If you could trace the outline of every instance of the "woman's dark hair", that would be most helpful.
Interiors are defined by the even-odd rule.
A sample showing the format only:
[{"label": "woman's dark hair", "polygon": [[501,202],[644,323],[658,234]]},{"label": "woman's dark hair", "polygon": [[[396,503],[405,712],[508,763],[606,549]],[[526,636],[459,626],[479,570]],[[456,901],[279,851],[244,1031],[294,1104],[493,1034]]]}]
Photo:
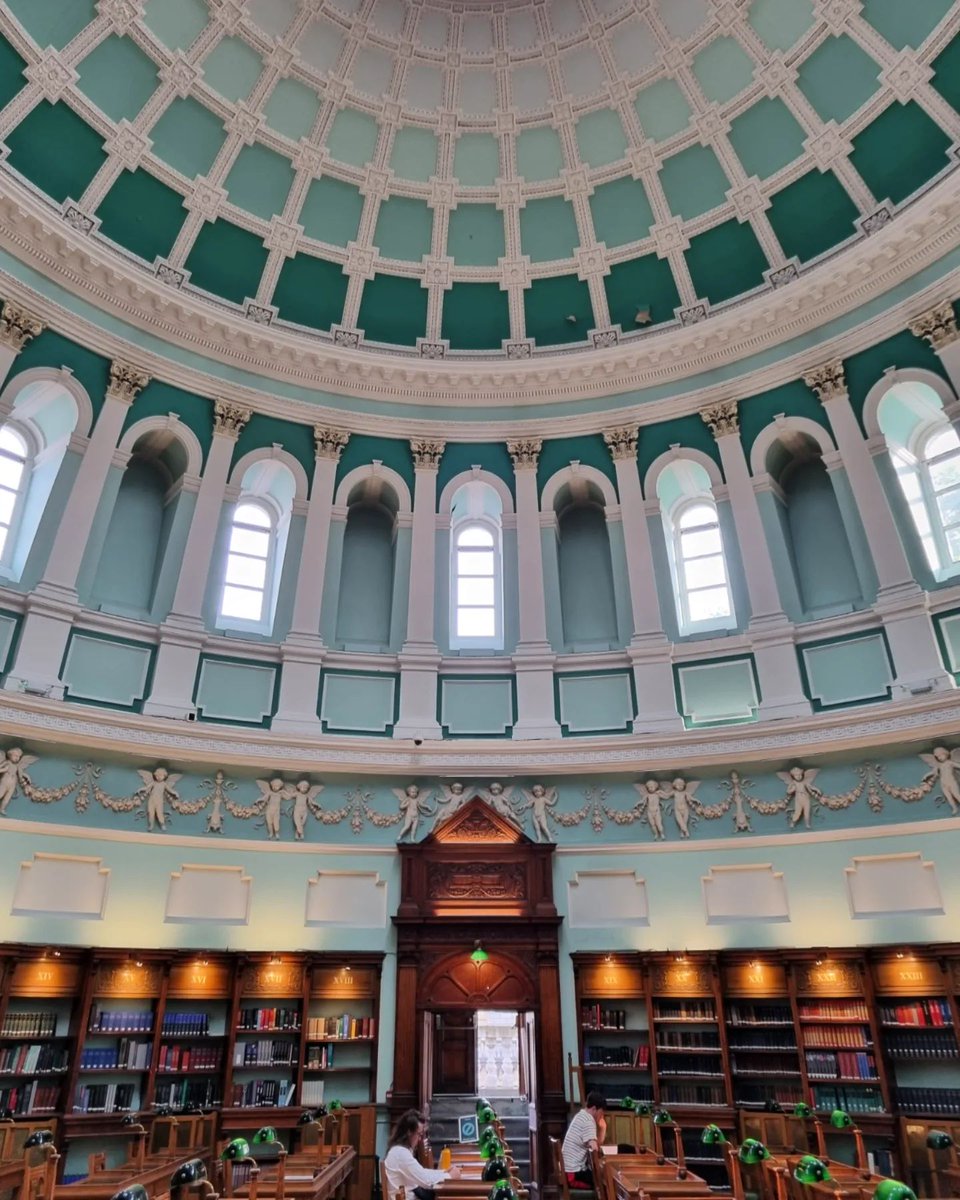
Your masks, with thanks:
[{"label": "woman's dark hair", "polygon": [[401,1116],[393,1130],[388,1143],[388,1149],[396,1145],[409,1146],[411,1137],[423,1123],[423,1118],[417,1110],[410,1109]]}]

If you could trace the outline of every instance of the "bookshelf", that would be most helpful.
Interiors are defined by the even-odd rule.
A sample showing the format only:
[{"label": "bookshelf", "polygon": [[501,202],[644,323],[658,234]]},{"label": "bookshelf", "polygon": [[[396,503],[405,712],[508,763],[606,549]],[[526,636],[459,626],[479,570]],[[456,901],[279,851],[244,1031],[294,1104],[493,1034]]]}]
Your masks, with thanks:
[{"label": "bookshelf", "polygon": [[793,1005],[790,996],[786,970],[782,963],[753,955],[726,962],[723,969],[723,987],[733,1100],[739,1108],[762,1109],[773,1101],[787,1111],[806,1097]]},{"label": "bookshelf", "polygon": [[691,1110],[690,1121],[696,1121],[702,1113],[705,1121],[716,1120],[707,1114],[712,1111],[730,1109],[732,1102],[727,1060],[726,1030],[723,1023],[715,957],[686,954],[663,956],[652,964],[650,977],[651,995],[652,1058],[656,1082],[656,1101],[670,1110]]},{"label": "bookshelf", "polygon": [[580,1056],[583,1095],[592,1090],[601,1091],[612,1106],[627,1097],[651,1103],[655,1100],[652,1069],[649,1013],[644,972],[637,955],[612,955],[574,956]]},{"label": "bookshelf", "polygon": [[370,1102],[375,1098],[378,1043],[378,1009],[380,978],[380,962],[358,962],[335,965],[315,965],[311,977],[305,1028],[301,1104],[314,1105],[336,1099],[347,1105]]},{"label": "bookshelf", "polygon": [[203,955],[187,961],[173,964],[170,968],[165,1004],[159,1022],[159,1039],[153,1084],[152,1102],[154,1107],[167,1106],[175,1112],[196,1108],[221,1108],[223,1101],[223,1077],[229,1037],[228,1025],[232,992],[232,969],[228,960]]},{"label": "bookshelf", "polygon": [[225,1088],[226,1106],[235,1109],[264,1109],[289,1108],[299,1097],[305,1001],[306,967],[302,957],[274,955],[246,962],[238,974],[228,1044],[228,1057]]}]

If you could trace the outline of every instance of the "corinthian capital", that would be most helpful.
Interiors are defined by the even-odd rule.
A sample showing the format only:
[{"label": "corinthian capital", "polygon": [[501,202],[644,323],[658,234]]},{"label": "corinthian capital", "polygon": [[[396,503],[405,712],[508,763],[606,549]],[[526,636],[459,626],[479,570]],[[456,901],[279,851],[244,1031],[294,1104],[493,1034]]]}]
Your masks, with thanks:
[{"label": "corinthian capital", "polygon": [[508,443],[508,451],[515,470],[537,468],[538,460],[542,445],[542,438],[531,438]]},{"label": "corinthian capital", "polygon": [[804,377],[804,382],[817,396],[821,402],[843,395],[847,395],[847,386],[845,378],[844,366],[841,360],[834,360],[816,369]]},{"label": "corinthian capital", "polygon": [[316,452],[316,457],[339,461],[342,452],[349,440],[351,433],[338,429],[319,426],[314,426],[314,433]]},{"label": "corinthian capital", "polygon": [[728,435],[739,433],[738,403],[735,399],[718,403],[703,409],[700,413],[702,419],[708,426],[715,439]]},{"label": "corinthian capital", "polygon": [[251,416],[251,410],[218,398],[215,402],[214,421],[214,432],[235,439],[239,436]]},{"label": "corinthian capital", "polygon": [[445,448],[445,443],[440,441],[415,440],[410,443],[415,469],[437,469]]},{"label": "corinthian capital", "polygon": [[952,304],[947,300],[914,319],[909,325],[909,331],[916,336],[925,339],[934,350],[938,350],[955,341],[960,337]]},{"label": "corinthian capital", "polygon": [[130,365],[118,360],[113,360],[110,367],[110,379],[106,394],[108,398],[116,399],[126,404],[131,404],[150,381],[150,376]]},{"label": "corinthian capital", "polygon": [[635,425],[603,431],[604,440],[609,449],[614,460],[631,460],[637,457],[638,429]]},{"label": "corinthian capital", "polygon": [[4,302],[0,314],[0,345],[18,352],[33,338],[39,335],[43,329],[43,323],[27,310],[20,308],[9,302]]}]

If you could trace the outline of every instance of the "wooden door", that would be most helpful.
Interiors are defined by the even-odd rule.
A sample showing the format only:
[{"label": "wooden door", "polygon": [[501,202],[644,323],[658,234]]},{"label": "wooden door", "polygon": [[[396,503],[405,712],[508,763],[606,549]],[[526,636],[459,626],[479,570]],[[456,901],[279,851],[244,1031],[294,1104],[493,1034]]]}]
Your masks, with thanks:
[{"label": "wooden door", "polygon": [[451,1010],[435,1014],[434,1041],[434,1094],[457,1094],[474,1095],[476,1087],[475,1013],[469,1010]]}]

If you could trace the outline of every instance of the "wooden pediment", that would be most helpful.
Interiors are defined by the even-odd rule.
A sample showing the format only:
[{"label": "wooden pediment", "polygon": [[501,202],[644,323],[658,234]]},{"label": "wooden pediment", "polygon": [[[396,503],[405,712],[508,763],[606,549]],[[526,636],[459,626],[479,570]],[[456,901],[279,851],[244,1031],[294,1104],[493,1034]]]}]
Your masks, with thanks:
[{"label": "wooden pediment", "polygon": [[498,812],[476,794],[424,839],[424,843],[481,845],[486,844],[500,844],[517,845],[531,841],[511,819]]}]

